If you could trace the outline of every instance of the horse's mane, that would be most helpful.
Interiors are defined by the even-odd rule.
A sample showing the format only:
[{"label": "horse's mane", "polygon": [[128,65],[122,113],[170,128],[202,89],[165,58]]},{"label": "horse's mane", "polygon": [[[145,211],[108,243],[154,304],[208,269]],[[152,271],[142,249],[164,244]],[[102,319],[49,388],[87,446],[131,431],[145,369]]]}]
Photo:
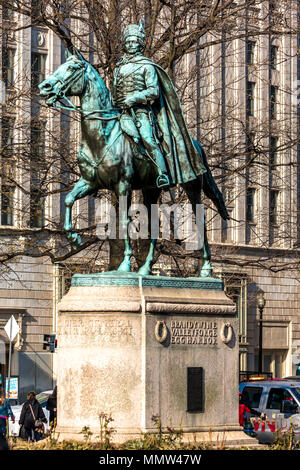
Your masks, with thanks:
[{"label": "horse's mane", "polygon": [[90,79],[97,83],[99,90],[99,97],[101,101],[101,104],[104,109],[111,109],[112,105],[109,91],[104,81],[97,70],[95,68],[92,64],[86,61],[87,65],[87,72],[89,76]]}]

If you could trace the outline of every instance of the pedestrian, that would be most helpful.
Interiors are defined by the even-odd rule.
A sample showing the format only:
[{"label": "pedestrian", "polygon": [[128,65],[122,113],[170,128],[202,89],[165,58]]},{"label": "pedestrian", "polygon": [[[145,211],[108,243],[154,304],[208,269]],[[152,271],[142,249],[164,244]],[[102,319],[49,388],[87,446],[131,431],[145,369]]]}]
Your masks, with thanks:
[{"label": "pedestrian", "polygon": [[6,451],[10,450],[9,449],[8,443],[6,437],[1,434],[0,435],[0,451],[4,450]]},{"label": "pedestrian", "polygon": [[239,422],[240,426],[244,427],[245,414],[246,412],[250,413],[250,410],[242,400],[242,395],[239,391]]},{"label": "pedestrian", "polygon": [[[47,420],[41,406],[36,399],[36,395],[33,391],[28,393],[27,400],[23,405],[20,416],[19,423],[21,429],[24,425],[26,436],[28,441],[36,441],[40,440],[43,428],[43,423],[47,423]],[[39,421],[39,423],[36,422]]]},{"label": "pedestrian", "polygon": [[1,435],[5,438],[6,438],[7,432],[7,422],[9,417],[12,417],[11,418],[14,423],[15,418],[13,413],[8,399],[7,399],[2,395],[0,395],[0,435]]},{"label": "pedestrian", "polygon": [[249,397],[245,396],[243,398],[242,393],[239,392],[239,423],[244,429],[244,431],[252,437],[254,437],[253,432],[252,434],[253,428],[253,424],[251,423],[250,416],[258,416],[262,418],[264,416],[261,412],[257,411],[249,406],[248,402],[248,398]]},{"label": "pedestrian", "polygon": [[50,414],[49,420],[51,428],[55,428],[56,427],[57,407],[57,387],[56,385],[52,393],[47,400],[46,409],[49,410]]}]

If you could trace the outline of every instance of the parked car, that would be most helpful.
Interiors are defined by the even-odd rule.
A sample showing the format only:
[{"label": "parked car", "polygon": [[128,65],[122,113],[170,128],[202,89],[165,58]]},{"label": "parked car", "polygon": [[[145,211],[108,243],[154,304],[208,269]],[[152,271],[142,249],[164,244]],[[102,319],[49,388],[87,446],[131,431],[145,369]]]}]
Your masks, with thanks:
[{"label": "parked car", "polygon": [[242,402],[250,408],[262,413],[263,417],[254,416],[250,414],[245,425],[245,432],[249,433],[249,421],[253,426],[251,435],[255,437],[260,443],[269,444],[273,443],[279,431],[285,434],[293,424],[295,440],[300,440],[300,377],[290,377],[292,378],[267,380],[257,380],[240,383],[239,388],[241,395]]},{"label": "parked car", "polygon": [[[19,405],[13,405],[11,406],[13,414],[14,414],[15,418],[15,422],[13,423],[11,419],[9,419],[9,435],[12,436],[18,436],[19,434],[19,428],[20,430],[19,421],[21,412],[23,404]],[[49,421],[49,417],[50,413],[49,412],[46,408],[47,401],[49,397],[52,393],[54,391],[50,390],[47,390],[49,391],[44,391],[36,395],[36,398],[40,405],[42,406],[44,414],[47,419],[47,423],[45,423],[45,431],[46,431],[50,428]]]}]

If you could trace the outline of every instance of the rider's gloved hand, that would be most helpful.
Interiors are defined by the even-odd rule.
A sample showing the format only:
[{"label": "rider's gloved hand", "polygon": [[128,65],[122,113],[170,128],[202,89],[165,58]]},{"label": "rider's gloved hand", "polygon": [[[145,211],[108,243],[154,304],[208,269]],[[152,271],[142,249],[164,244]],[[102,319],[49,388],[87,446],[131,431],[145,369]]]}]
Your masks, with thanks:
[{"label": "rider's gloved hand", "polygon": [[135,105],[135,99],[132,98],[134,97],[127,97],[124,101],[124,103],[125,107],[129,107],[130,108],[134,103]]}]

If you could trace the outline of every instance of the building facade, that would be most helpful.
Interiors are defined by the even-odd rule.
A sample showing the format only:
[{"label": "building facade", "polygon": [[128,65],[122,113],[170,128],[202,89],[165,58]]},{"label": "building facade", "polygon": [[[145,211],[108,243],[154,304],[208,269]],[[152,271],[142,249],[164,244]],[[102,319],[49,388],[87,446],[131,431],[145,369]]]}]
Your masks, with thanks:
[{"label": "building facade", "polygon": [[[299,195],[299,159],[298,136],[299,122],[297,94],[295,90],[299,78],[298,39],[296,34],[278,36],[274,31],[276,24],[284,18],[292,31],[298,31],[298,4],[291,2],[288,12],[278,3],[260,2],[259,6],[249,9],[244,19],[245,37],[234,41],[228,45],[214,46],[217,51],[211,51],[212,57],[220,57],[220,67],[209,75],[207,86],[218,95],[213,101],[224,121],[218,136],[221,143],[225,162],[222,171],[226,174],[224,189],[231,220],[226,223],[210,213],[210,227],[211,239],[219,261],[216,270],[224,279],[227,292],[236,299],[240,320],[240,370],[258,371],[259,339],[259,323],[256,296],[259,291],[263,292],[266,302],[263,314],[262,334],[263,338],[263,371],[272,372],[274,377],[283,377],[295,375],[298,361],[297,356],[299,337],[299,253],[298,249],[299,219],[298,205]],[[258,34],[267,27],[268,34]],[[234,155],[233,159],[229,157],[231,151]]]},{"label": "building facade", "polygon": [[[3,11],[1,20],[3,25],[2,46],[2,87],[4,91],[1,104],[1,225],[0,229],[1,256],[10,247],[12,253],[25,248],[28,243],[32,246],[32,252],[38,246],[44,246],[39,236],[41,228],[50,225],[49,221],[54,216],[59,215],[59,197],[45,198],[39,191],[44,169],[38,159],[31,165],[31,147],[35,147],[42,160],[50,147],[44,127],[51,128],[58,124],[56,117],[50,117],[47,110],[40,109],[36,96],[36,85],[45,78],[46,70],[54,70],[61,62],[61,45],[59,40],[45,28],[26,28],[29,20],[10,11]],[[44,335],[55,332],[55,306],[58,268],[50,263],[49,258],[17,257],[1,272],[0,289],[1,302],[0,311],[1,337],[0,373],[2,389],[8,372],[8,339],[3,328],[13,313],[19,327],[19,332],[13,343],[11,375],[19,377],[19,399],[24,399],[28,391],[34,390],[38,391],[52,389],[55,379],[55,354],[43,349]],[[11,32],[17,24],[25,28],[15,32]],[[56,182],[52,182],[53,190]]]},{"label": "building facade", "polygon": [[[196,81],[189,91],[184,105],[188,117],[198,115],[195,133],[208,151],[210,166],[219,161],[214,173],[220,182],[232,220],[225,222],[211,209],[207,210],[208,228],[214,263],[214,275],[223,277],[227,294],[236,300],[239,316],[240,370],[258,370],[258,335],[259,329],[256,293],[263,290],[266,303],[263,315],[263,370],[272,372],[275,377],[295,375],[297,366],[297,349],[300,342],[300,290],[298,264],[299,220],[299,163],[297,102],[293,91],[300,76],[297,55],[298,35],[272,35],[272,27],[268,35],[250,34],[230,42],[223,41],[185,59],[184,67],[187,74],[197,65]],[[54,177],[58,171],[67,175],[69,162],[63,158],[49,168],[46,164],[57,146],[53,139],[64,131],[77,145],[79,124],[75,119],[71,126],[65,114],[46,109],[39,100],[36,88],[39,83],[65,60],[65,51],[59,39],[48,29],[40,26],[28,27],[29,19],[8,11],[2,11],[2,23],[6,32],[2,38],[1,185],[1,200],[0,253],[4,261],[6,252],[15,253],[29,243],[31,256],[17,256],[0,271],[0,359],[1,387],[8,372],[8,340],[3,328],[12,314],[18,322],[19,332],[13,344],[12,375],[19,377],[19,395],[22,400],[30,388],[39,391],[52,388],[55,381],[55,354],[43,349],[44,335],[56,333],[57,304],[68,285],[73,267],[81,264],[80,255],[68,263],[52,263],[49,256],[40,257],[44,244],[40,229],[48,229],[48,238],[56,244],[55,231],[64,218],[62,183]],[[251,32],[259,24],[263,30],[266,21],[282,12],[266,2],[248,12],[243,28]],[[73,209],[79,226],[90,223],[96,208],[91,199],[78,202]],[[171,274],[172,264],[162,257],[154,268],[158,274],[161,270]],[[289,13],[290,24],[298,28],[296,3]],[[12,33],[15,24],[25,27]],[[43,181],[47,181],[47,191],[43,192]],[[196,110],[190,106],[191,101],[196,102]]]}]

